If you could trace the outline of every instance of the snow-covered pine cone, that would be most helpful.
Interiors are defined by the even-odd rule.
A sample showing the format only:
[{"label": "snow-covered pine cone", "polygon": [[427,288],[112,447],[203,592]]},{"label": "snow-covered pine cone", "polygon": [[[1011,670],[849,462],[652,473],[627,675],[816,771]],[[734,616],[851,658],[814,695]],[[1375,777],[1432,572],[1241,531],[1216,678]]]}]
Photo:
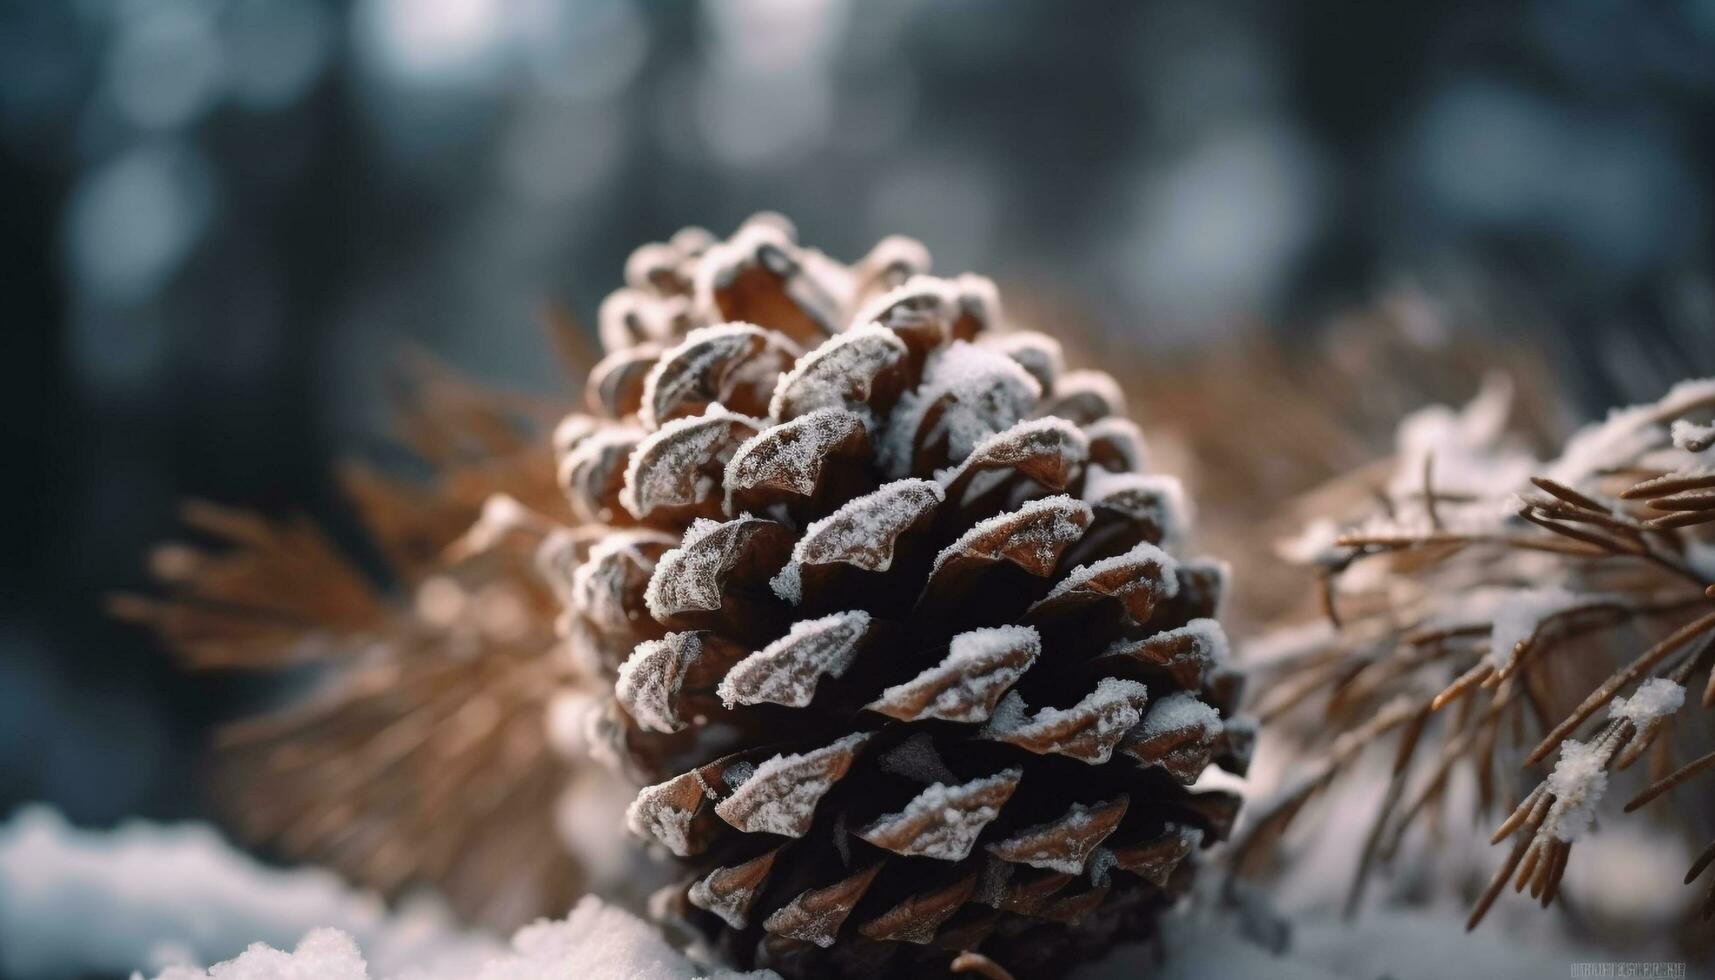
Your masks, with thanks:
[{"label": "snow-covered pine cone", "polygon": [[1104,949],[1115,935],[1138,939],[1187,884],[1192,852],[1228,834],[1238,797],[1188,789],[1210,763],[1243,773],[1252,729],[1232,716],[1242,678],[1227,665],[1218,612],[1226,571],[1218,561],[1177,557],[1187,511],[1176,479],[1144,472],[1144,444],[1111,377],[1062,368],[1059,344],[1040,333],[1002,331],[994,284],[981,277],[931,278],[922,245],[891,237],[849,268],[799,244],[785,220],[762,214],[722,243],[695,229],[638,250],[600,316],[606,356],[590,377],[591,414],[569,417],[558,434],[561,479],[577,513],[610,533],[550,536],[542,558],[568,605],[562,631],[616,677],[615,698],[595,718],[596,742],[646,786],[629,811],[631,828],[677,856],[694,873],[660,905],[696,927],[736,964],[796,975],[868,975],[944,967],[959,950],[978,950],[1019,974],[1045,972]]}]

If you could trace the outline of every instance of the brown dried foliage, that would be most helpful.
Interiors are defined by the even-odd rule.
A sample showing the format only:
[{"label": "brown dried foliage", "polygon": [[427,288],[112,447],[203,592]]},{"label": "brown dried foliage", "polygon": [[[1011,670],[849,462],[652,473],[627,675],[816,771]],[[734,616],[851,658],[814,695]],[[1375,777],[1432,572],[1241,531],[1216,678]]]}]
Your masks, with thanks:
[{"label": "brown dried foliage", "polygon": [[402,481],[361,463],[345,466],[343,484],[374,545],[385,556],[390,581],[378,584],[311,522],[300,517],[273,518],[204,503],[187,504],[183,516],[198,543],[162,545],[150,565],[165,595],[113,597],[114,613],[153,628],[192,668],[255,671],[308,667],[317,671],[312,692],[271,714],[230,725],[216,739],[213,779],[221,803],[244,837],[334,869],[391,897],[420,886],[440,890],[465,917],[505,929],[564,909],[580,889],[580,871],[564,852],[553,825],[555,800],[568,778],[567,767],[546,744],[545,701],[568,680],[566,664],[552,655],[555,601],[534,567],[532,535],[498,526],[467,536],[491,495],[506,494],[552,513],[565,513],[540,433],[549,411],[529,401],[480,389],[419,356],[411,358],[398,401],[399,439],[433,474],[429,481]]}]

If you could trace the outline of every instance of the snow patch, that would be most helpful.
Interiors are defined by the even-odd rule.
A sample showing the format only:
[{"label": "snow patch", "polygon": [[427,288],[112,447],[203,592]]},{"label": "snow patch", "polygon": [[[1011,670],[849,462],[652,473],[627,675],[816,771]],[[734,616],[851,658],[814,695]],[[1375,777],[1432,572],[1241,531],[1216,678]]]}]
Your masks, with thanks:
[{"label": "snow patch", "polygon": [[1627,719],[1640,729],[1651,722],[1675,713],[1684,703],[1686,692],[1684,687],[1666,678],[1654,678],[1642,683],[1630,698],[1615,698],[1610,707],[1610,715],[1615,718]]}]

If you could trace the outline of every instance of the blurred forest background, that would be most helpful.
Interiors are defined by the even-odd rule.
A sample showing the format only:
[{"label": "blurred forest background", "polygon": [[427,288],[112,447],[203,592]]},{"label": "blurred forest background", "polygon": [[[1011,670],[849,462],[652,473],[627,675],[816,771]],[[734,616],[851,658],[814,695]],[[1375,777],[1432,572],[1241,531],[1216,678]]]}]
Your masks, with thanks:
[{"label": "blurred forest background", "polygon": [[147,635],[104,617],[103,595],[143,587],[146,548],[177,533],[176,504],[187,495],[317,517],[348,537],[354,524],[332,483],[337,458],[377,450],[401,352],[419,347],[479,378],[549,394],[565,386],[541,321],[555,303],[588,325],[632,247],[694,222],[724,233],[759,208],[792,215],[804,241],[853,258],[887,232],[921,237],[941,270],[992,274],[1013,308],[1054,314],[1044,326],[1151,359],[1194,359],[1266,328],[1292,349],[1328,320],[1403,286],[1478,310],[1483,329],[1541,345],[1580,410],[1651,396],[1664,380],[1715,369],[1715,1],[1677,0],[1393,4],[1288,0],[1056,3],[890,0],[686,0],[0,0],[0,293],[6,542],[0,566],[0,812],[39,798],[81,823],[203,814],[196,761],[212,726],[266,697],[260,681],[182,674]]}]

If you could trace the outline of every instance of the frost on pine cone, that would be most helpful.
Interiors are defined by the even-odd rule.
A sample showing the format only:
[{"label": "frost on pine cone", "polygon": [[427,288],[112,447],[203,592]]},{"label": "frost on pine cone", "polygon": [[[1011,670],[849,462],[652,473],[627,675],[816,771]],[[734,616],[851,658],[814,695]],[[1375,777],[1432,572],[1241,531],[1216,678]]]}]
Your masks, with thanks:
[{"label": "frost on pine cone", "polygon": [[562,632],[615,678],[614,699],[581,715],[598,750],[647,785],[629,810],[630,828],[681,859],[690,874],[657,908],[702,933],[732,962],[799,975],[862,975],[945,966],[959,950],[977,950],[1017,973],[1041,972],[1103,949],[1112,938],[1137,939],[1186,886],[1194,851],[1228,834],[1238,798],[1188,788],[1210,763],[1243,772],[1251,728],[1231,717],[1240,689],[1216,615],[1225,579],[1220,562],[1176,556],[1187,510],[1176,479],[1144,472],[1144,445],[1108,375],[1062,369],[1059,344],[1039,333],[1003,331],[995,287],[982,277],[931,278],[922,245],[891,237],[850,267],[799,245],[784,219],[763,215],[723,242],[694,229],[638,251],[600,313],[605,356],[589,379],[590,414],[568,417],[557,434],[561,481],[581,520],[611,526],[606,534],[550,534],[542,561],[567,605]]}]

